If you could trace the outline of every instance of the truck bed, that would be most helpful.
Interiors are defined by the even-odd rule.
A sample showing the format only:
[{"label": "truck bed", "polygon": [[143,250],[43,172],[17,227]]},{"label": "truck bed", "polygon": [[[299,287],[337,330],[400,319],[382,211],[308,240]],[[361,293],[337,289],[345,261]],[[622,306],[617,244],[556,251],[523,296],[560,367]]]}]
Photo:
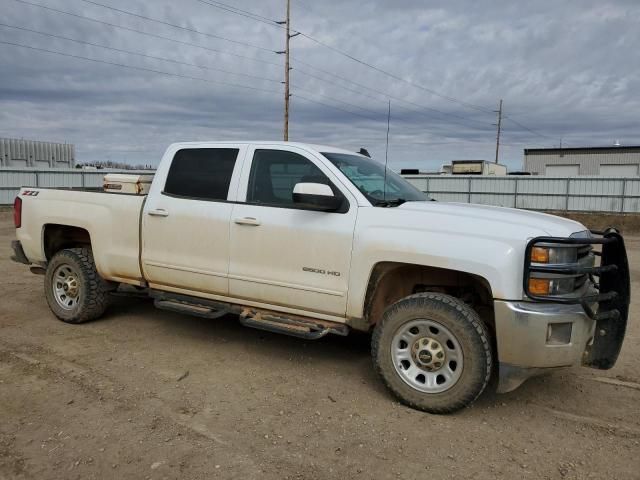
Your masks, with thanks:
[{"label": "truck bed", "polygon": [[21,242],[26,256],[34,263],[47,262],[43,238],[48,228],[59,226],[73,227],[85,230],[89,234],[98,271],[103,278],[137,285],[142,282],[139,258],[140,252],[140,215],[146,196],[131,194],[105,192],[101,189],[85,188],[24,188],[19,192],[22,199],[22,227],[18,231],[18,238]]}]

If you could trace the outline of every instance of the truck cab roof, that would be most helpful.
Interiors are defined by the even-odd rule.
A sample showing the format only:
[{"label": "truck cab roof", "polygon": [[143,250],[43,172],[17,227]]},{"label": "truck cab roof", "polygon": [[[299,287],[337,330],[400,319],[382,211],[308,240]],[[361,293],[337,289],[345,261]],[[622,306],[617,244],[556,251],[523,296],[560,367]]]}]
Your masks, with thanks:
[{"label": "truck cab roof", "polygon": [[355,151],[347,150],[332,146],[309,143],[301,142],[293,142],[278,140],[265,140],[263,141],[208,141],[186,142],[178,142],[174,143],[169,147],[182,148],[193,148],[216,145],[263,145],[287,147],[296,147],[315,151],[320,153],[323,152],[340,153],[356,155],[362,155]]}]

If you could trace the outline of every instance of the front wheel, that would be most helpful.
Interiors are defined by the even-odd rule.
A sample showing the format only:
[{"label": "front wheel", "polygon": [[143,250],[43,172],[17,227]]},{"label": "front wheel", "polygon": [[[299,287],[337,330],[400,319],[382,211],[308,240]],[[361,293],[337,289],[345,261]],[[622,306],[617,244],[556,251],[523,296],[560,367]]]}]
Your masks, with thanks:
[{"label": "front wheel", "polygon": [[401,401],[409,406],[432,413],[450,413],[470,405],[483,391],[491,376],[492,356],[488,332],[476,312],[463,302],[448,295],[437,293],[421,293],[406,297],[395,303],[386,310],[381,321],[377,324],[372,337],[372,354],[375,367],[387,386]]},{"label": "front wheel", "polygon": [[97,272],[91,249],[86,247],[65,249],[55,254],[49,263],[45,275],[45,295],[50,308],[55,315],[61,320],[68,323],[81,323],[98,318],[103,314],[109,304],[109,294],[113,285],[101,278]]}]

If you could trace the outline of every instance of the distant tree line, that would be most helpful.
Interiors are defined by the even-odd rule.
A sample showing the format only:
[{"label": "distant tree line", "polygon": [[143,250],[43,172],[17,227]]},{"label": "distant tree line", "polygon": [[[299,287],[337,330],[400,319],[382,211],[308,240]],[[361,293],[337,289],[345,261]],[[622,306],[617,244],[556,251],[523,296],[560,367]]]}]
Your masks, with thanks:
[{"label": "distant tree line", "polygon": [[94,162],[80,163],[76,164],[75,168],[80,169],[90,167],[88,168],[105,169],[114,169],[137,170],[155,170],[154,166],[147,164],[132,164],[121,162],[112,161],[100,161]]}]

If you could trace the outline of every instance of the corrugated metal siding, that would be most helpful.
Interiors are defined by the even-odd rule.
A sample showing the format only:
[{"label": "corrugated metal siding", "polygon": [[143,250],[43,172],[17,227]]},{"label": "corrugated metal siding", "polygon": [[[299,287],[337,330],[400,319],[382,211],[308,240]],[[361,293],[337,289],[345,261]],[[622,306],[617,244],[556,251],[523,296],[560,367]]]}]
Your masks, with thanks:
[{"label": "corrugated metal siding", "polygon": [[[98,172],[84,171],[85,187],[89,188],[102,187],[103,183],[103,179],[105,174],[109,172],[102,171]],[[137,173],[132,171],[128,171],[132,173]],[[146,173],[150,173],[147,170]],[[144,171],[139,173],[145,173]]]},{"label": "corrugated metal siding", "polygon": [[422,191],[439,201],[448,201],[483,204],[539,210],[601,211],[606,212],[640,212],[640,179],[630,178],[573,177],[569,178],[535,177],[495,177],[406,175],[406,179]]},{"label": "corrugated metal siding", "polygon": [[[640,212],[640,179],[606,178],[595,177],[577,178],[523,177],[434,176],[420,175],[407,175],[407,180],[436,200],[452,202],[475,203],[539,210],[558,210],[624,212]],[[150,171],[114,170],[93,170],[65,169],[59,170],[26,168],[22,169],[10,168],[0,168],[0,204],[11,205],[21,186],[46,187],[101,187],[105,173],[113,172],[150,174]]]},{"label": "corrugated metal siding", "polygon": [[617,152],[608,150],[604,152],[597,151],[580,153],[570,153],[560,154],[555,152],[543,153],[529,153],[525,152],[524,163],[524,170],[539,175],[545,175],[545,169],[546,165],[579,165],[579,175],[600,175],[600,164],[633,164],[640,165],[640,152],[627,152],[623,151]]},{"label": "corrugated metal siding", "polygon": [[0,166],[5,167],[28,168],[73,168],[75,165],[75,146],[71,144],[65,144],[15,139],[0,138]]},{"label": "corrugated metal siding", "polygon": [[489,178],[485,177],[477,178],[479,177],[471,177],[471,192],[478,192],[505,193],[511,193],[515,192],[515,182],[511,179],[507,177],[493,177]]},{"label": "corrugated metal siding", "polygon": [[50,171],[46,171],[38,174],[39,182],[38,187],[57,187],[61,186],[68,187],[82,187],[83,185],[82,176],[72,171]]},{"label": "corrugated metal siding", "polygon": [[34,186],[37,184],[36,173],[33,171],[14,171],[16,170],[6,171],[0,168],[0,205],[5,205],[12,204],[19,191],[20,186]]},{"label": "corrugated metal siding", "polygon": [[148,174],[154,172],[147,170],[143,171],[125,170],[92,170],[70,169],[58,169],[10,168],[0,167],[0,205],[8,205],[12,204],[21,187],[101,187],[103,184],[103,178],[105,174],[112,172],[118,173],[139,174]]}]

